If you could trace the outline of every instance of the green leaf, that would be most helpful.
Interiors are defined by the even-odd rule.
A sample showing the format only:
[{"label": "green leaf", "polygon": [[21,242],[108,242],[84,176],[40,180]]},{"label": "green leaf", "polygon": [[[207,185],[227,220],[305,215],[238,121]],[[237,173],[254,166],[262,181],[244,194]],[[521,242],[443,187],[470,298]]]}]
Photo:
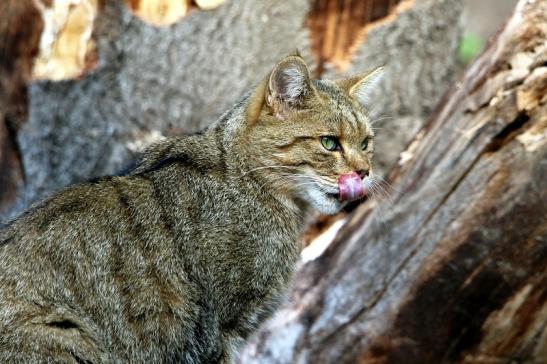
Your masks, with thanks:
[{"label": "green leaf", "polygon": [[473,59],[480,53],[483,48],[484,44],[484,40],[479,36],[473,33],[465,32],[462,37],[459,48],[458,53],[458,59],[463,63],[468,63]]}]

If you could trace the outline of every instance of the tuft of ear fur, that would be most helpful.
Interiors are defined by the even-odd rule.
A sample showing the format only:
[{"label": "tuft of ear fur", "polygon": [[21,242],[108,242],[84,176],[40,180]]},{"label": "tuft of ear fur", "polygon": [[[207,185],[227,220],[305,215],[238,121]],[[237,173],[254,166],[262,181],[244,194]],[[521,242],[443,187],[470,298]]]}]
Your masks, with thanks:
[{"label": "tuft of ear fur", "polygon": [[337,84],[343,89],[352,97],[365,107],[367,107],[369,103],[369,99],[372,92],[379,84],[384,74],[384,66],[381,66],[373,70],[363,73],[345,80],[338,81]]},{"label": "tuft of ear fur", "polygon": [[311,90],[310,77],[308,68],[304,60],[298,55],[291,55],[286,57],[275,66],[269,77],[267,90],[265,96],[266,103],[273,111],[276,116],[280,119],[285,119],[287,111],[300,107]]}]

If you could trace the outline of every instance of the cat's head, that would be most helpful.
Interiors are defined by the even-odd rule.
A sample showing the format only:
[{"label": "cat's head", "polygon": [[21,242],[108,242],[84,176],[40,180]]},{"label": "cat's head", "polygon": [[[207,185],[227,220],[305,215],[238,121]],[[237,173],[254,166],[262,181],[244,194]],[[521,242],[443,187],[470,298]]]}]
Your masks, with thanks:
[{"label": "cat's head", "polygon": [[249,125],[248,134],[258,172],[268,180],[271,187],[307,203],[322,213],[331,214],[338,212],[348,202],[366,194],[369,187],[374,147],[374,132],[370,123],[366,105],[368,96],[381,77],[382,68],[340,81],[312,80],[305,61],[297,54],[285,58],[275,66],[269,76],[251,97],[247,111],[247,117]]}]

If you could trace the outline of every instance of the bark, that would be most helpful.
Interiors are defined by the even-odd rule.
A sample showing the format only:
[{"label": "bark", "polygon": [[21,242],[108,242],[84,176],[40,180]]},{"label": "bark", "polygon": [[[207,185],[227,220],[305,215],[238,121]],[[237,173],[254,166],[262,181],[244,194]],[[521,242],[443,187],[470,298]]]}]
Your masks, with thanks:
[{"label": "bark", "polygon": [[396,189],[391,206],[384,210],[381,224],[377,222],[379,210],[369,202],[358,208],[322,256],[302,266],[297,274],[290,302],[254,337],[241,355],[241,363],[547,363],[547,20],[547,2],[522,0],[504,29],[447,95],[427,123],[416,136],[389,177]]},{"label": "bark", "polygon": [[[63,186],[99,175],[115,173],[124,167],[144,145],[167,135],[194,132],[210,123],[235,102],[240,95],[260,81],[280,58],[298,48],[314,69],[321,63],[323,77],[338,78],[383,64],[387,65],[388,73],[376,96],[377,108],[392,119],[380,126],[377,148],[384,151],[376,162],[379,169],[391,166],[409,138],[421,124],[451,80],[456,66],[455,56],[460,32],[458,24],[462,1],[417,0],[405,8],[391,6],[398,1],[376,0],[372,2],[350,1],[349,8],[334,9],[330,18],[315,18],[314,24],[331,24],[326,29],[328,34],[348,34],[357,31],[361,36],[347,42],[333,54],[343,54],[346,68],[341,71],[337,58],[322,58],[312,46],[319,36],[308,20],[319,1],[282,0],[228,1],[211,11],[197,10],[207,2],[197,1],[194,9],[170,27],[154,27],[133,16],[126,3],[136,7],[141,1],[99,1],[92,38],[96,46],[96,68],[83,68],[86,73],[75,79],[61,82],[35,82],[29,86],[28,118],[11,136],[11,141],[18,146],[26,179],[24,186],[18,185],[17,201],[1,219],[5,221],[37,199]],[[355,20],[356,27],[336,32],[336,27],[346,23],[332,20],[351,15],[357,5],[366,6],[374,2],[375,13]],[[1,13],[0,22],[6,22],[5,13]]]},{"label": "bark", "polygon": [[17,133],[22,123],[27,118],[27,103],[26,84],[31,78],[33,60],[38,53],[38,44],[43,25],[39,12],[32,4],[32,0],[10,0],[0,2],[0,26],[0,215],[16,200],[18,190],[23,187],[24,175],[20,149],[16,139]]}]

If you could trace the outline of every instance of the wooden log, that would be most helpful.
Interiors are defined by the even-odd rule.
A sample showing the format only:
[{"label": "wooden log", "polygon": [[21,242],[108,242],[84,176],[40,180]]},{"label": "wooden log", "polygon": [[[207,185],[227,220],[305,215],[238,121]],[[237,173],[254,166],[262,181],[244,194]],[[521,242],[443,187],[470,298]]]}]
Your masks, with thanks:
[{"label": "wooden log", "polygon": [[226,0],[194,0],[193,2],[190,0],[124,0],[127,6],[133,14],[148,24],[160,27],[169,26],[181,20],[192,9],[197,7],[202,10],[211,10],[216,8],[223,4]]},{"label": "wooden log", "polygon": [[428,122],[416,136],[389,177],[396,189],[392,205],[384,210],[383,223],[377,223],[378,210],[367,203],[357,209],[322,256],[302,266],[296,277],[290,302],[253,338],[239,359],[245,363],[547,363],[547,2],[521,0],[505,28],[446,96]]},{"label": "wooden log", "polygon": [[199,8],[203,10],[211,10],[221,5],[226,1],[224,0],[194,0],[194,1]]},{"label": "wooden log", "polygon": [[33,5],[40,11],[44,25],[40,38],[39,52],[34,62],[32,76],[34,80],[52,80],[56,81],[76,78],[80,77],[94,69],[97,63],[97,58],[95,42],[92,37],[95,21],[99,8],[98,0],[76,0],[47,2],[42,0],[35,0]]},{"label": "wooden log", "polygon": [[34,60],[39,51],[39,39],[44,25],[38,10],[34,5],[32,0],[10,0],[0,2],[0,213],[4,213],[17,196],[17,192],[23,187],[24,175],[20,148],[17,141],[16,134],[22,123],[27,116],[27,100],[26,84],[31,79]]},{"label": "wooden log", "polygon": [[305,23],[310,30],[311,51],[316,61],[315,77],[320,78],[325,70],[326,63],[330,63],[339,70],[345,70],[350,66],[352,58],[369,31],[378,26],[395,20],[400,13],[414,5],[415,0],[370,0],[366,1],[356,0],[338,1],[312,0],[310,4],[310,9]]},{"label": "wooden log", "polygon": [[34,80],[58,80],[79,77],[92,69],[97,61],[91,36],[98,4],[96,0],[49,1],[45,0],[8,0],[0,2],[0,213],[5,213],[24,187],[25,176],[20,146],[16,136],[28,116],[27,84]]},{"label": "wooden log", "polygon": [[147,23],[156,26],[167,26],[177,22],[186,15],[189,9],[190,1],[188,0],[125,0],[125,2],[128,7],[133,13],[135,15]]}]

